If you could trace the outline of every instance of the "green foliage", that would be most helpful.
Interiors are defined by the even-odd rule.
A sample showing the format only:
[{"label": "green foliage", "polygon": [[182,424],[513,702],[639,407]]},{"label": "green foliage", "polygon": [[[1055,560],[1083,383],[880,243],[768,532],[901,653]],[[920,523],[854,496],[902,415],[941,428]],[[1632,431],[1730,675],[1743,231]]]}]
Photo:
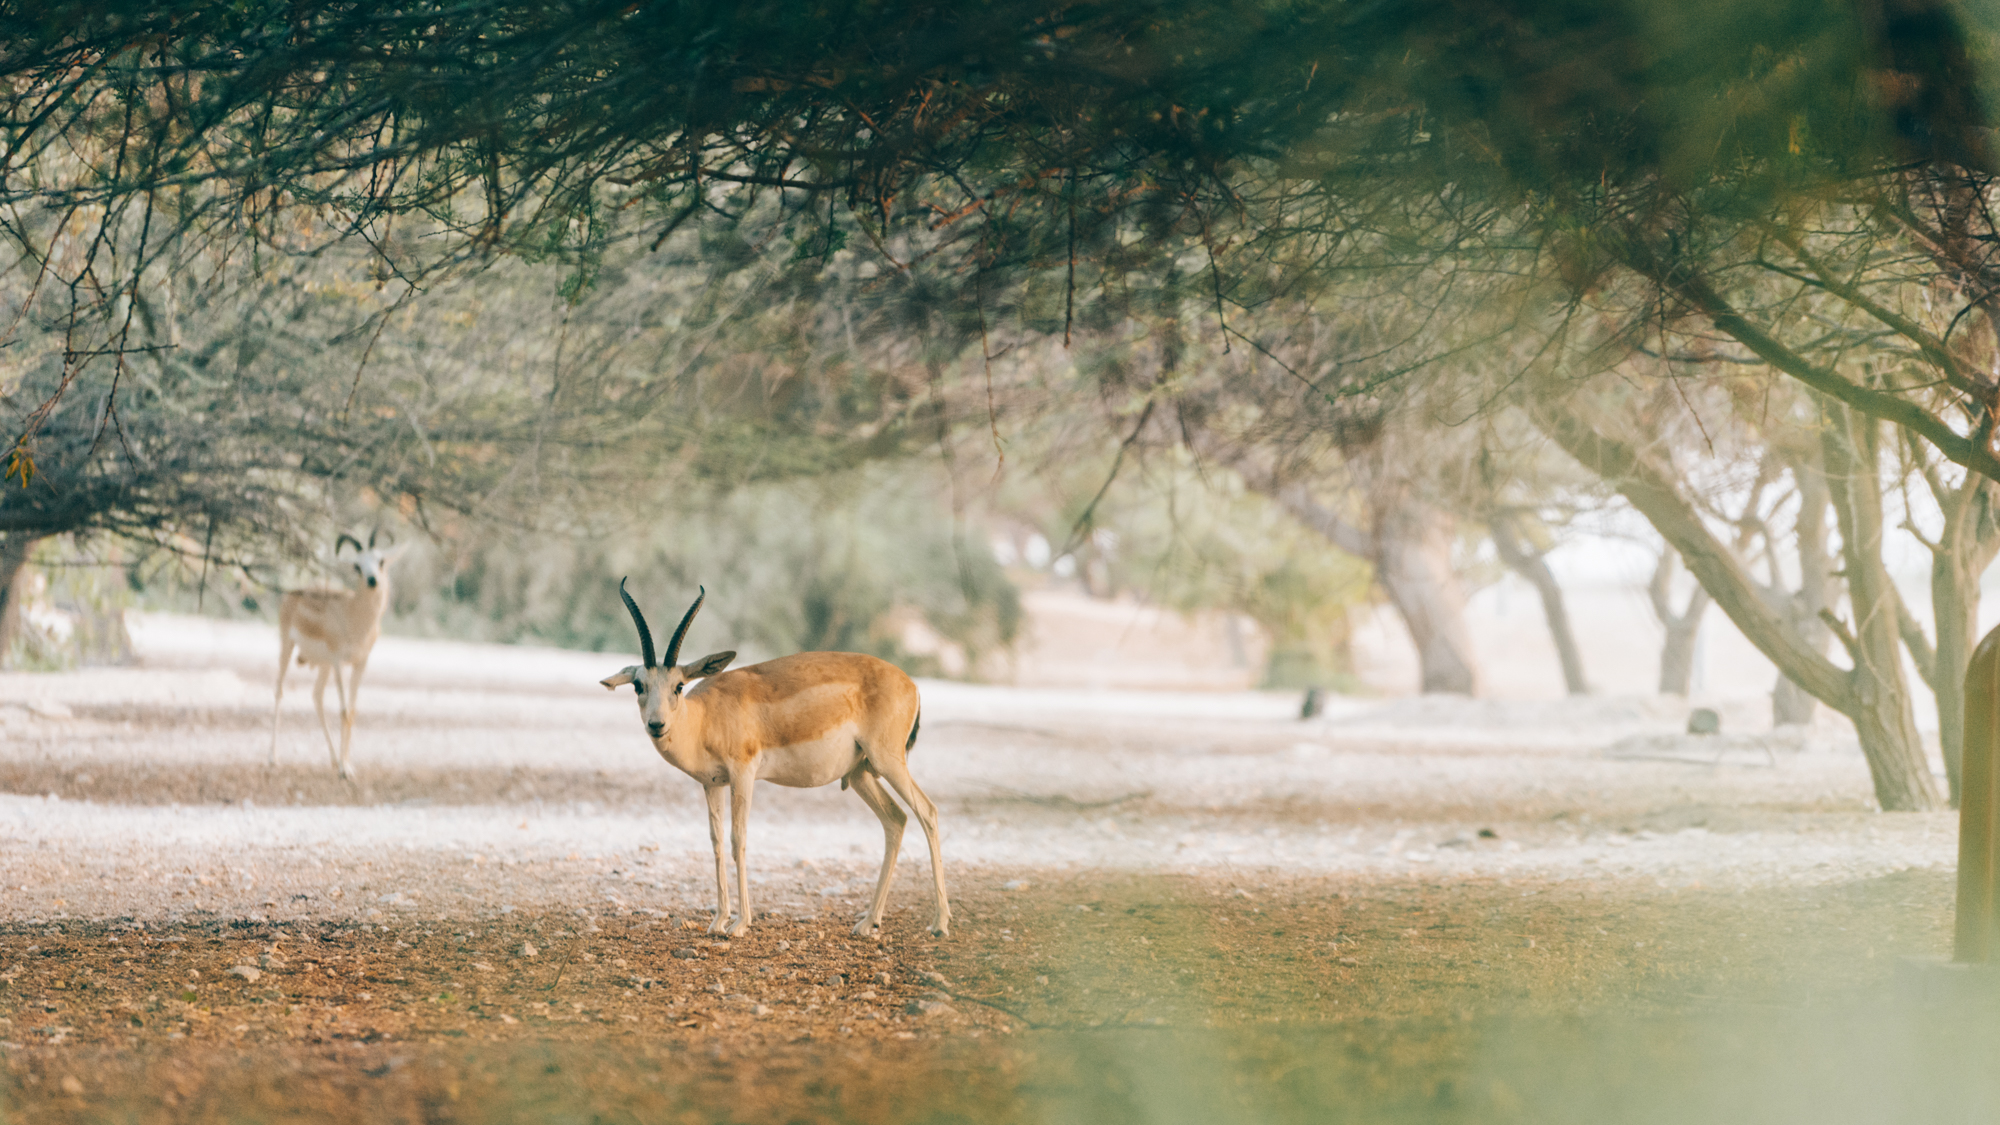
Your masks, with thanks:
[{"label": "green foliage", "polygon": [[139,601],[119,565],[117,544],[99,544],[91,551],[68,536],[41,541],[16,589],[26,594],[26,617],[8,644],[2,667],[28,671],[55,671],[87,666],[124,664],[132,659],[132,647],[122,616]]},{"label": "green foliage", "polygon": [[982,544],[954,540],[951,515],[929,474],[906,466],[882,466],[846,473],[742,487],[718,494],[663,495],[636,513],[584,531],[492,537],[468,544],[452,558],[440,554],[405,565],[398,581],[425,592],[401,610],[409,627],[476,639],[539,643],[611,652],[637,651],[636,633],[615,592],[618,579],[627,575],[656,638],[663,642],[701,585],[709,595],[682,654],[687,658],[730,647],[743,652],[742,662],[806,650],[862,651],[884,657],[917,674],[941,675],[953,661],[909,643],[899,625],[915,615],[964,654],[966,674],[1012,643],[1021,622],[1018,595]]}]

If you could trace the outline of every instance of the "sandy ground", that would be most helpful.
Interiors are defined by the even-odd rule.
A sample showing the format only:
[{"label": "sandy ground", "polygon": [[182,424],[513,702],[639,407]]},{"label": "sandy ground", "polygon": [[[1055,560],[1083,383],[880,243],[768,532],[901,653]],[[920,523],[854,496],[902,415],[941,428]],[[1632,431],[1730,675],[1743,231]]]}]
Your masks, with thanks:
[{"label": "sandy ground", "polygon": [[[1841,1084],[1773,1077],[1770,1052],[1831,1039],[1844,1020],[1882,1027],[1871,1006],[1935,987],[1895,983],[1901,959],[1944,952],[1956,818],[1871,811],[1866,765],[1836,723],[1795,738],[1763,732],[1749,703],[1724,716],[1730,739],[1682,737],[1686,705],[1615,697],[1571,701],[1341,700],[1307,723],[1290,695],[992,688],[928,682],[913,772],[941,807],[956,932],[931,939],[928,859],[913,823],[882,937],[846,934],[873,884],[881,830],[851,794],[759,787],[750,846],[757,926],[733,943],[704,934],[714,890],[698,787],[654,758],[630,699],[595,686],[619,657],[385,639],[363,688],[354,785],[333,778],[302,672],[291,678],[272,767],[268,630],[151,618],[137,632],[146,667],[0,678],[0,1105],[14,1120],[198,1120],[228,1105],[239,1119],[602,1120],[1680,1120],[1601,1111],[1605,1068],[1580,1085],[1569,1061],[1613,1052],[1628,1094],[1655,1088],[1762,1109],[1735,1120],[1844,1120],[1876,1096],[1956,1113],[2000,1105],[1990,1087],[1927,1079],[1918,1095],[1867,1087],[1813,1119],[1791,1114]],[[1891,1044],[1930,1057],[1985,1016],[1953,1009]],[[1741,1065],[1714,1080],[1714,1044],[1747,1035]]]}]

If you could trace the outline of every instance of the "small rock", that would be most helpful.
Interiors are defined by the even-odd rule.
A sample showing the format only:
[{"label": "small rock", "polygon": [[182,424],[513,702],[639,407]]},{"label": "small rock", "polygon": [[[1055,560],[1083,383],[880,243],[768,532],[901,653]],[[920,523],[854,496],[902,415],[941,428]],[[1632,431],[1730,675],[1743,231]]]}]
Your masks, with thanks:
[{"label": "small rock", "polygon": [[919,974],[920,979],[941,988],[950,986],[948,980],[941,974],[935,971],[925,971]]},{"label": "small rock", "polygon": [[905,1007],[905,1013],[928,1017],[950,1015],[956,1014],[956,1010],[943,1001],[921,999],[910,1001]]},{"label": "small rock", "polygon": [[788,951],[791,947],[791,943],[787,940],[782,939],[776,943],[776,949],[781,952]]},{"label": "small rock", "polygon": [[1715,710],[1708,708],[1697,708],[1690,713],[1687,724],[1687,733],[1695,735],[1710,735],[1719,734],[1721,730],[1721,717]]},{"label": "small rock", "polygon": [[767,1004],[757,1003],[752,1010],[752,1014],[756,1016],[765,1016],[771,1014],[772,1010]]},{"label": "small rock", "polygon": [[1498,839],[1498,833],[1489,827],[1479,829],[1477,834],[1480,839]]},{"label": "small rock", "polygon": [[1022,879],[1014,879],[1003,883],[1000,888],[1007,891],[1017,891],[1029,889],[1032,885],[1028,880]]},{"label": "small rock", "polygon": [[533,958],[537,956],[539,951],[535,945],[530,942],[524,942],[520,947],[519,952],[522,957],[529,958]]},{"label": "small rock", "polygon": [[952,999],[949,993],[939,990],[933,990],[926,993],[925,997],[932,1000],[945,1001]]},{"label": "small rock", "polygon": [[710,948],[715,952],[724,953],[728,952],[731,948],[730,942],[724,940],[718,940],[710,944]]},{"label": "small rock", "polygon": [[871,989],[867,989],[857,994],[855,998],[862,1000],[873,1000],[877,998],[877,993]]},{"label": "small rock", "polygon": [[482,961],[473,961],[471,964],[474,969],[483,973],[489,973],[495,971],[494,967],[489,963]]},{"label": "small rock", "polygon": [[85,1089],[82,1083],[75,1075],[65,1075],[60,1084],[64,1093],[73,1096],[80,1096]]},{"label": "small rock", "polygon": [[243,978],[247,982],[254,983],[262,977],[263,971],[257,967],[245,964],[240,964],[232,967],[228,972]]},{"label": "small rock", "polygon": [[699,952],[692,947],[684,947],[677,948],[673,951],[672,956],[678,959],[694,959],[700,956]]},{"label": "small rock", "polygon": [[889,972],[884,971],[874,974],[873,979],[876,983],[886,986],[892,983],[892,977]]},{"label": "small rock", "polygon": [[845,979],[842,974],[833,974],[826,977],[822,983],[828,987],[837,987],[844,983]]}]

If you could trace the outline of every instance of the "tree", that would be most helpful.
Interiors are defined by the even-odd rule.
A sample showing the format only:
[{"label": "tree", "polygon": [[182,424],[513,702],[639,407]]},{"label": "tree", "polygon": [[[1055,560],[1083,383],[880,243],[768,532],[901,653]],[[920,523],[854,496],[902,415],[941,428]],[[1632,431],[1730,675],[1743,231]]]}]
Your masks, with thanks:
[{"label": "tree", "polygon": [[1659,693],[1687,697],[1690,691],[1696,647],[1701,621],[1711,601],[1706,589],[1697,582],[1682,609],[1676,612],[1672,603],[1673,579],[1680,556],[1670,544],[1662,549],[1659,561],[1648,584],[1649,601],[1665,630],[1658,685]]},{"label": "tree", "polygon": [[1618,490],[1662,534],[1738,628],[1794,682],[1853,721],[1869,762],[1879,805],[1885,810],[1926,809],[1936,803],[1902,672],[1896,593],[1880,557],[1885,528],[1881,498],[1881,426],[1822,398],[1815,402],[1822,469],[1839,525],[1844,578],[1853,618],[1851,626],[1826,613],[1852,663],[1845,669],[1825,658],[1788,618],[1782,605],[1753,579],[1730,546],[1716,535],[1687,492],[1688,471],[1673,464],[1670,449],[1647,449],[1612,432],[1612,415],[1586,415],[1579,405],[1551,394],[1533,398],[1528,408],[1552,440]]}]

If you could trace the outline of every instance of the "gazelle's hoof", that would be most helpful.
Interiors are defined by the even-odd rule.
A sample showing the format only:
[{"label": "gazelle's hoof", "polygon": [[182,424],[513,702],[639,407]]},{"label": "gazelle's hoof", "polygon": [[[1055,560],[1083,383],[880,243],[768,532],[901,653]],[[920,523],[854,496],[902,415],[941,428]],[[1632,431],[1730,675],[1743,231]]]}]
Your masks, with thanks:
[{"label": "gazelle's hoof", "polygon": [[739,919],[731,925],[720,931],[724,936],[732,938],[740,937],[748,931],[749,925],[746,920]]},{"label": "gazelle's hoof", "polygon": [[853,936],[867,937],[875,935],[879,929],[879,923],[864,917],[852,930]]}]

